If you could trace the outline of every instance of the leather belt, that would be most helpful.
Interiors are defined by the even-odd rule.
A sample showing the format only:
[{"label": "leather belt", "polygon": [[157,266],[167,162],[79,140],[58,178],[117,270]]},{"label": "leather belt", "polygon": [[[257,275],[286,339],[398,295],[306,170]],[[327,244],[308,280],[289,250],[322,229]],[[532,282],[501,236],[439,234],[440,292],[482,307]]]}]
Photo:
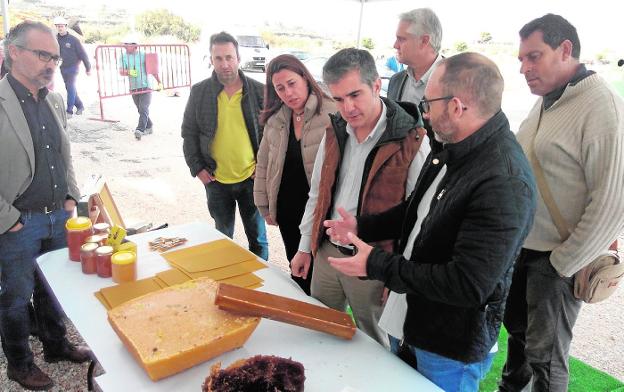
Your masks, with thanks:
[{"label": "leather belt", "polygon": [[338,245],[328,240],[329,244],[335,248],[341,253],[344,255],[349,256],[354,256],[357,252],[357,248],[353,247],[354,248],[350,248]]},{"label": "leather belt", "polygon": [[54,202],[52,205],[47,205],[42,207],[32,208],[27,208],[21,209],[21,211],[33,213],[38,213],[49,214],[57,210],[64,208],[64,204],[65,200],[64,198],[63,200]]}]

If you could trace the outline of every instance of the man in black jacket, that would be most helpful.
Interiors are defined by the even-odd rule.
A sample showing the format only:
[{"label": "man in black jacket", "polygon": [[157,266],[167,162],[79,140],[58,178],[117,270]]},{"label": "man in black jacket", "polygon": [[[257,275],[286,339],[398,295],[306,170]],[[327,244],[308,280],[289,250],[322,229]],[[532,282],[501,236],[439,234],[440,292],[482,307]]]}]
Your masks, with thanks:
[{"label": "man in black jacket", "polygon": [[[514,261],[531,226],[536,203],[536,189],[530,167],[500,107],[504,82],[496,65],[484,56],[474,53],[464,53],[443,60],[430,78],[421,106],[434,131],[437,142],[428,158],[413,193],[407,201],[381,214],[358,217],[344,216],[341,220],[325,222],[329,237],[341,242],[353,243],[359,250],[353,258],[331,259],[330,263],[345,274],[383,281],[391,290],[407,294],[408,309],[404,329],[405,340],[417,358],[419,372],[445,390],[477,391],[480,379],[484,377],[490,367],[510,284]],[[388,253],[368,245],[357,237],[356,233],[366,241],[394,238],[399,240],[397,254]]]},{"label": "man in black jacket", "polygon": [[255,172],[256,156],[262,136],[262,128],[258,121],[258,115],[263,106],[263,84],[246,77],[239,69],[238,43],[234,37],[224,31],[210,37],[211,62],[214,67],[213,76],[193,86],[186,107],[182,124],[183,151],[192,176],[197,177],[205,187],[208,201],[208,208],[218,230],[229,237],[233,237],[236,205],[239,209],[251,251],[264,259],[268,259],[268,246],[265,223],[253,201],[253,177]]}]

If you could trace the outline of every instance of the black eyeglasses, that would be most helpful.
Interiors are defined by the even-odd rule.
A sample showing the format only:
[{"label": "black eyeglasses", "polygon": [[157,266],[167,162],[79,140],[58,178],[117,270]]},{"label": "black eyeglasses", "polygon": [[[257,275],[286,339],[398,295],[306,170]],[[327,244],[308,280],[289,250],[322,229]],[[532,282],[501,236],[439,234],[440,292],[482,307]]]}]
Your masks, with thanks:
[{"label": "black eyeglasses", "polygon": [[452,99],[456,97],[451,95],[450,96],[446,96],[438,98],[430,99],[423,98],[419,103],[419,107],[421,111],[421,113],[428,113],[430,110],[430,103],[433,102],[442,100],[446,100],[447,101]]},{"label": "black eyeglasses", "polygon": [[60,55],[54,55],[46,51],[32,49],[19,45],[15,45],[18,47],[24,50],[26,50],[35,54],[38,55],[39,60],[43,62],[48,63],[49,61],[53,61],[56,65],[62,63],[62,59]]}]

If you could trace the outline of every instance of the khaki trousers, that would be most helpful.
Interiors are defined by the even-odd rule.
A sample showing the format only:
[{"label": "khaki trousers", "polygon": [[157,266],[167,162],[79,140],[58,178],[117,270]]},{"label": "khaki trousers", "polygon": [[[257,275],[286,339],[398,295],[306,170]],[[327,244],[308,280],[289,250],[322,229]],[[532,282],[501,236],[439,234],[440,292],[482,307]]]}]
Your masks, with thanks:
[{"label": "khaki trousers", "polygon": [[378,322],[384,307],[381,302],[384,286],[383,282],[375,280],[362,280],[356,277],[349,277],[334,269],[327,261],[328,257],[337,257],[342,258],[346,257],[328,241],[324,240],[321,245],[315,258],[311,284],[311,295],[329,307],[344,312],[348,303],[351,307],[357,327],[382,345],[388,347],[387,334],[378,327]]}]

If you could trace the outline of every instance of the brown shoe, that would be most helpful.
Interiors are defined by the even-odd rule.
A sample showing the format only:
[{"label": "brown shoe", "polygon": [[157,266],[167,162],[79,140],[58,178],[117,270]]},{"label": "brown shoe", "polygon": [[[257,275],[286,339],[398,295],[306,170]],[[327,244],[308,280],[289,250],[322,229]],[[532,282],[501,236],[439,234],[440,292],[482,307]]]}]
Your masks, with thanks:
[{"label": "brown shoe", "polygon": [[7,371],[7,375],[9,379],[17,382],[24,388],[30,390],[49,390],[54,384],[53,382],[36,364],[33,363],[22,369],[12,367],[12,366],[8,364]]},{"label": "brown shoe", "polygon": [[44,349],[44,360],[49,363],[53,363],[61,361],[70,361],[76,363],[82,363],[87,361],[92,358],[92,353],[90,349],[86,346],[76,346],[72,344],[68,343],[63,345],[61,349],[51,352],[49,352]]}]

